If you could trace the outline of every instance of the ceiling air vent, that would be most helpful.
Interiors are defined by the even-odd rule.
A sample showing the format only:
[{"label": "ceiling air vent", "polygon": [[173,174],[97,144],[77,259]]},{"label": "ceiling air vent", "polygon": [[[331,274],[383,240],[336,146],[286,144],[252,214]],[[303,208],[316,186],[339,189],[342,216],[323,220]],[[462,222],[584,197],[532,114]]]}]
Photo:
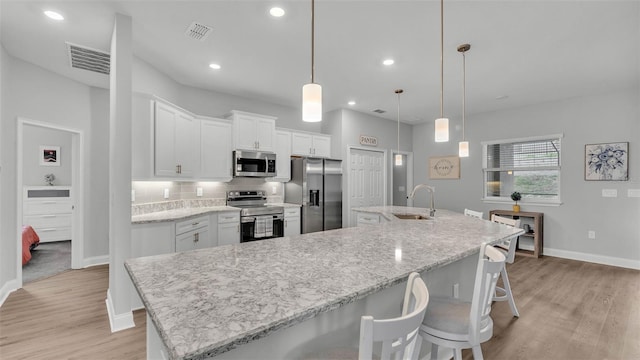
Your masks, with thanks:
[{"label": "ceiling air vent", "polygon": [[371,110],[374,112],[380,114],[386,113],[386,111],[381,109],[373,109],[375,110]]},{"label": "ceiling air vent", "polygon": [[195,40],[204,41],[208,37],[212,30],[212,27],[197,22],[193,22],[187,29],[185,33],[186,36]]},{"label": "ceiling air vent", "polygon": [[66,42],[69,54],[70,63],[71,67],[109,75],[110,71],[110,54],[97,50],[73,44]]}]

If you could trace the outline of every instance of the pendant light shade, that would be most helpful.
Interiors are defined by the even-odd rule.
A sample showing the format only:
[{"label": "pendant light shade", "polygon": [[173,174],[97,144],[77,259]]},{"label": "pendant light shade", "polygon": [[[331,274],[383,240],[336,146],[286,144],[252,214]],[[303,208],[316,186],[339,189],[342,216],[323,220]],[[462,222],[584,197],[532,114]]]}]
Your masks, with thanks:
[{"label": "pendant light shade", "polygon": [[314,83],[310,83],[303,86],[303,102],[302,106],[303,116],[303,121],[308,122],[320,122],[322,119],[322,89],[320,85]]},{"label": "pendant light shade", "polygon": [[400,95],[401,94],[403,93],[403,89],[397,89],[394,91],[397,96],[397,153],[395,156],[395,165],[398,166],[402,166],[403,162],[403,159],[402,154],[398,153],[400,152],[399,148],[400,136]]},{"label": "pendant light shade", "polygon": [[465,55],[466,51],[470,50],[470,44],[462,44],[457,48],[458,52],[462,53],[463,59],[463,85],[462,108],[462,140],[459,144],[459,157],[469,157],[469,143],[465,139],[465,125],[466,121],[465,117],[466,109],[466,60]]},{"label": "pendant light shade", "polygon": [[306,122],[318,122],[322,121],[322,89],[320,85],[315,83],[315,13],[315,1],[311,0],[311,78],[311,82],[303,86],[302,102],[302,119]]},{"label": "pendant light shade", "polygon": [[462,141],[460,142],[459,143],[459,157],[468,157],[469,155],[469,142],[467,141]]},{"label": "pendant light shade", "polygon": [[449,141],[449,119],[447,118],[440,118],[435,120],[435,142],[445,142]]},{"label": "pendant light shade", "polygon": [[440,4],[440,8],[441,31],[440,35],[441,35],[440,43],[441,47],[440,72],[441,77],[440,98],[440,118],[435,120],[435,142],[445,142],[449,141],[449,119],[444,117],[443,112],[443,92],[444,94],[443,85],[444,82],[443,77],[443,63],[444,43],[443,28],[444,30],[443,21],[443,0],[441,0]]}]

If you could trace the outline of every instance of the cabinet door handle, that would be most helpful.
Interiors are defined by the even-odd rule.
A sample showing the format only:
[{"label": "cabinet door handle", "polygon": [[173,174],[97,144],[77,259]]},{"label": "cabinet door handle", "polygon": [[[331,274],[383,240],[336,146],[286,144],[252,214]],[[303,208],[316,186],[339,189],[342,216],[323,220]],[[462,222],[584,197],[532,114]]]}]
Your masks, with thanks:
[{"label": "cabinet door handle", "polygon": [[200,223],[198,222],[194,222],[196,223],[192,223],[192,226],[196,226]]},{"label": "cabinet door handle", "polygon": [[288,223],[286,219],[284,222],[284,226],[287,227],[288,225]]},{"label": "cabinet door handle", "polygon": [[237,227],[237,231],[239,234],[240,230],[240,226],[238,223]]},{"label": "cabinet door handle", "polygon": [[175,170],[176,174],[179,174],[179,165],[176,165],[176,169]]},{"label": "cabinet door handle", "polygon": [[260,143],[261,142],[257,141],[257,149],[260,149]]}]

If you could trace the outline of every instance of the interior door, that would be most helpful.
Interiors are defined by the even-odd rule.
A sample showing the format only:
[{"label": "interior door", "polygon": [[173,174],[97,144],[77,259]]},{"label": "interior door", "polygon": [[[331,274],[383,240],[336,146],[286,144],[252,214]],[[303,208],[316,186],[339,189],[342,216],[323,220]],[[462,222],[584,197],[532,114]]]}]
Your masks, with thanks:
[{"label": "interior door", "polygon": [[[356,149],[350,149],[349,180],[349,204],[350,208],[358,207],[381,206],[385,204],[384,193],[385,182],[384,173],[384,152]],[[352,219],[352,226],[355,226]]]}]

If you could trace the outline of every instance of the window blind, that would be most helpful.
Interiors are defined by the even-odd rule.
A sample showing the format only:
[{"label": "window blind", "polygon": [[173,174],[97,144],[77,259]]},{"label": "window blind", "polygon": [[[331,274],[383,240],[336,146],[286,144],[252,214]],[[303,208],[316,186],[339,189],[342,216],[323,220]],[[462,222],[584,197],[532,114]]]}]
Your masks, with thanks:
[{"label": "window blind", "polygon": [[559,137],[552,139],[548,139],[507,143],[503,143],[487,144],[486,157],[486,166],[485,170],[496,171],[523,170],[535,170],[560,168],[560,151],[561,145]]}]

